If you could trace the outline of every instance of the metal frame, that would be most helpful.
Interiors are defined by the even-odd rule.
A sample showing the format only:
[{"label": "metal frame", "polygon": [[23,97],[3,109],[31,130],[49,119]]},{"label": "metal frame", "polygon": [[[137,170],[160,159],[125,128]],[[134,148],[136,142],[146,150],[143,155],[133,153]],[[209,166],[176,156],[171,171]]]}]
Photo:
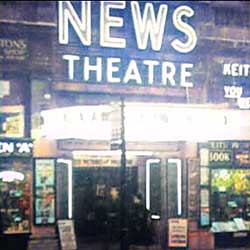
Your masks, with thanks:
[{"label": "metal frame", "polygon": [[[56,198],[57,200],[56,191],[56,158],[50,157],[36,157],[38,158],[33,158],[33,221],[34,225],[40,226],[49,225],[55,225],[57,220],[56,215]],[[36,197],[36,177],[36,161],[38,160],[53,160],[54,164],[54,195],[55,199],[54,208],[54,215],[55,221],[52,223],[37,223],[36,220],[36,203],[35,205]]]}]

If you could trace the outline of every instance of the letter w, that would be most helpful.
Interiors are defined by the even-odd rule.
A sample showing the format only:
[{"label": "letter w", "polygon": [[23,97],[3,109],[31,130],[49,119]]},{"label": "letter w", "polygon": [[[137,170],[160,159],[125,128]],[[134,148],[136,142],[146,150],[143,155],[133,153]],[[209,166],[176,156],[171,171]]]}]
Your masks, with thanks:
[{"label": "letter w", "polygon": [[140,7],[138,2],[133,1],[132,3],[131,1],[131,7],[134,25],[137,43],[138,48],[141,49],[146,49],[149,37],[150,35],[151,45],[153,50],[158,51],[161,49],[164,30],[167,15],[168,7],[167,5],[161,4],[158,13],[157,18],[155,17],[154,8],[152,3],[146,3],[144,10],[143,17],[141,16]]},{"label": "letter w", "polygon": [[91,2],[86,1],[82,1],[81,4],[81,19],[80,19],[75,10],[70,2],[71,1],[59,1],[59,35],[59,43],[62,44],[68,44],[69,40],[69,22],[70,22],[79,38],[82,44],[87,46],[91,44],[91,11],[90,4]]}]

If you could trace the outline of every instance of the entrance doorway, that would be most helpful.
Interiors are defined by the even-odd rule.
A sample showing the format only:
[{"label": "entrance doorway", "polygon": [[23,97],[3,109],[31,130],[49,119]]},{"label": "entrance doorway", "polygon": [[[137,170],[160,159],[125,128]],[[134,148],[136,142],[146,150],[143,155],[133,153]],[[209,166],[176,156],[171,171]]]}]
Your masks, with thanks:
[{"label": "entrance doorway", "polygon": [[[168,228],[169,219],[177,218],[180,219],[186,217],[186,189],[187,181],[184,162],[180,157],[170,157],[150,158],[147,156],[137,156],[133,161],[129,159],[129,163],[126,168],[126,196],[125,205],[126,215],[127,241],[129,245],[156,245],[164,249],[171,243],[174,236],[169,235]],[[89,157],[85,156],[82,160],[74,161],[72,168],[72,184],[71,217],[74,221],[76,237],[79,245],[92,242],[96,242],[108,244],[110,249],[111,245],[116,244],[119,246],[121,229],[121,208],[122,202],[120,199],[121,169],[117,160],[112,156]],[[70,192],[66,190],[71,186],[69,182],[69,166],[61,162],[57,170],[57,184],[64,183],[60,188],[61,192],[58,196],[58,202],[64,203],[64,206],[58,206],[61,210],[57,212],[63,219],[69,211]]]},{"label": "entrance doorway", "polygon": [[168,227],[170,220],[172,223],[173,219],[179,220],[183,223],[183,219],[186,215],[185,211],[186,203],[185,205],[186,196],[185,191],[186,181],[184,177],[184,169],[182,160],[178,158],[165,157],[160,159],[148,159],[146,163],[146,206],[150,214],[150,219],[152,224],[153,244],[161,245],[163,249],[168,245],[170,247],[184,247],[187,243],[187,231],[182,233],[186,236],[180,240],[172,239],[175,237],[181,237],[178,235],[174,235]]},{"label": "entrance doorway", "polygon": [[[120,214],[121,202],[119,197],[120,187],[120,167],[94,167],[77,167],[73,168],[73,214],[75,222],[76,235],[80,238],[97,241],[99,240],[119,241],[120,227]],[[138,187],[138,167],[127,167],[127,185],[126,190],[128,195],[132,197],[137,193]]]}]

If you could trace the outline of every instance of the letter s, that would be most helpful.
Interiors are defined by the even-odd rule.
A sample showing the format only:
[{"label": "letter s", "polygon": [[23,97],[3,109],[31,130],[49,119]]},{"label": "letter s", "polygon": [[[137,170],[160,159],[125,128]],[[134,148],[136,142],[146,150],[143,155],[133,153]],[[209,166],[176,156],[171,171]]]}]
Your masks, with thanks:
[{"label": "letter s", "polygon": [[175,27],[180,31],[186,34],[188,38],[186,42],[184,43],[177,39],[174,40],[171,44],[174,49],[181,53],[186,53],[190,52],[195,48],[197,41],[197,36],[195,31],[192,26],[191,26],[183,21],[182,20],[182,16],[184,15],[188,17],[192,17],[194,14],[194,12],[192,8],[183,5],[179,7],[174,11],[173,16],[173,22]]}]

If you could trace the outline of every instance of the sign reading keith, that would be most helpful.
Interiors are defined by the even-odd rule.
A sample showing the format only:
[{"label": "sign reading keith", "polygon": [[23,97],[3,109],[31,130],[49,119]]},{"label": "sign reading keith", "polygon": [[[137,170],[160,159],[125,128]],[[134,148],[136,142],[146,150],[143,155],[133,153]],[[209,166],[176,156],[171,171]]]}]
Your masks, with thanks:
[{"label": "sign reading keith", "polygon": [[[83,1],[76,3],[68,1],[60,1],[58,7],[59,13],[58,28],[58,40],[64,52],[62,56],[62,59],[67,69],[67,78],[71,81],[80,81],[86,83],[103,83],[115,85],[119,84],[143,86],[187,87],[192,88],[194,85],[192,78],[194,64],[185,55],[190,54],[195,48],[197,44],[197,34],[190,22],[195,13],[193,9],[187,5],[171,6],[171,11],[169,5],[150,2],[128,1],[103,1],[97,2]],[[70,48],[74,47],[74,54]],[[173,57],[176,53],[177,57]]]}]

